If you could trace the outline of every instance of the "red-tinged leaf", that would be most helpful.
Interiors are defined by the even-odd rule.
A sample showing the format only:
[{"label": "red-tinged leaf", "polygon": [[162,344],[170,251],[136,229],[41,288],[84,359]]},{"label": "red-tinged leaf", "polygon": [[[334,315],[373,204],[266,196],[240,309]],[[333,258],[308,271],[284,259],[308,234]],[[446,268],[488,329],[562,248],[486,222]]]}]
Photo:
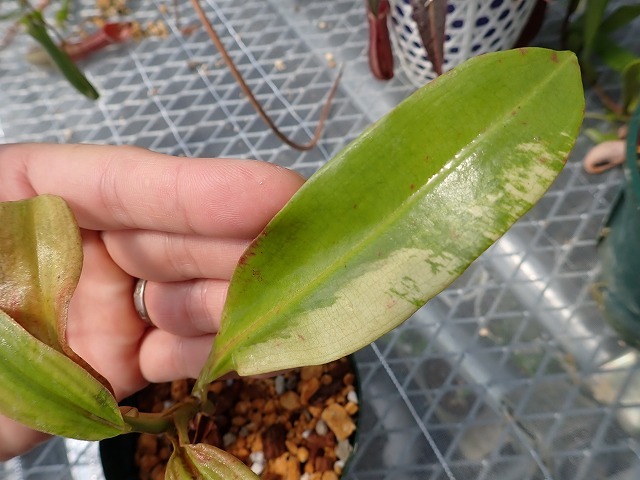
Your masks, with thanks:
[{"label": "red-tinged leaf", "polygon": [[44,195],[21,201],[0,203],[0,223],[3,227],[0,231],[0,308],[38,340],[70,358],[109,388],[109,384],[69,347],[66,340],[66,326],[69,302],[78,282],[82,266],[83,254],[80,233],[72,212],[63,199],[52,195]]},{"label": "red-tinged leaf", "polygon": [[417,25],[420,36],[427,53],[428,58],[432,64],[434,71],[439,75],[443,74],[444,54],[445,26],[447,11],[447,0],[411,0],[411,4],[413,9],[413,18]]},{"label": "red-tinged leaf", "polygon": [[172,455],[167,466],[166,480],[190,480],[195,478],[203,480],[255,480],[259,478],[243,463],[231,454],[210,445],[200,443],[200,444],[178,446]]}]

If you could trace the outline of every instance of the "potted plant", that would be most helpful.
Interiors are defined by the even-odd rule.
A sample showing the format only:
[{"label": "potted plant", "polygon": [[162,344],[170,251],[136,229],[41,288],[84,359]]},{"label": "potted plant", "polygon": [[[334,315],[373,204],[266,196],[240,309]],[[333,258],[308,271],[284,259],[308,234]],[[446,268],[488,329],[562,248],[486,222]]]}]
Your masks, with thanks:
[{"label": "potted plant", "polygon": [[[591,87],[609,113],[609,119],[623,123],[627,121],[640,100],[640,57],[630,49],[623,47],[616,38],[616,34],[623,32],[640,14],[640,5],[636,4],[620,5],[612,9],[609,0],[573,0],[568,3],[562,31],[563,42],[565,47],[575,52],[579,60],[585,83]],[[617,85],[620,91],[619,99],[606,91],[601,84],[602,75],[606,73],[604,67],[618,79]]]},{"label": "potted plant", "polygon": [[[216,406],[214,415],[198,417],[190,428],[191,442],[197,441],[222,448],[250,466],[251,470],[264,478],[286,478],[290,480],[310,478],[336,479],[347,472],[352,453],[357,447],[357,429],[360,393],[356,365],[352,357],[346,357],[327,364],[294,369],[268,378],[238,378],[214,381],[208,388],[208,397]],[[165,478],[166,463],[172,451],[170,435],[128,434],[100,441],[100,455],[106,480],[142,480]],[[193,385],[193,380],[178,380],[173,382],[150,385],[133,397],[122,402],[121,405],[132,405],[143,411],[163,411],[166,407],[186,400]]]},{"label": "potted plant", "polygon": [[[528,24],[534,10],[539,10],[534,19],[539,20],[544,14],[545,3],[537,0],[507,1],[503,0],[481,1],[455,0],[366,0],[370,29],[370,43],[369,56],[372,72],[377,78],[386,79],[393,77],[393,59],[390,53],[392,44],[407,76],[414,85],[420,86],[475,55],[514,47]],[[393,43],[389,41],[389,26]]]},{"label": "potted plant", "polygon": [[0,264],[4,267],[0,285],[0,412],[33,428],[53,434],[98,441],[130,432],[167,433],[173,446],[166,470],[167,479],[255,478],[252,469],[221,449],[202,443],[193,443],[189,431],[194,419],[214,414],[216,406],[208,394],[212,382],[234,372],[244,377],[326,363],[352,353],[394,328],[450,283],[539,199],[562,169],[581,126],[584,102],[578,66],[574,54],[540,49],[524,49],[485,55],[471,60],[419,90],[367,130],[308,181],[246,250],[231,279],[220,329],[210,355],[187,398],[158,414],[118,405],[107,382],[68,348],[65,337],[66,309],[79,275],[82,255],[80,237],[71,211],[60,197],[44,196],[1,204]]},{"label": "potted plant", "polygon": [[[91,56],[100,50],[113,44],[150,35],[166,35],[167,27],[162,24],[145,29],[138,22],[122,21],[122,15],[129,12],[124,1],[116,1],[102,2],[101,15],[88,21],[84,19],[77,20],[78,24],[94,24],[88,31],[82,28],[76,34],[65,37],[62,31],[68,28],[70,20],[70,4],[68,0],[61,0],[57,2],[44,2],[38,7],[32,6],[28,0],[20,0],[14,9],[3,17],[15,20],[13,28],[0,44],[0,48],[8,46],[16,32],[22,29],[40,46],[27,55],[28,60],[37,64],[53,64],[77,91],[93,101],[99,98],[99,93],[77,65],[78,61]],[[258,115],[277,138],[294,149],[304,151],[313,149],[320,139],[332,102],[340,81],[341,73],[337,75],[324,103],[316,128],[311,139],[305,142],[298,142],[288,137],[275,123],[252,92],[208,17],[199,0],[191,0],[191,6],[197,15],[203,28],[220,54],[223,61]],[[57,8],[53,15],[55,23],[42,12],[51,4]],[[176,17],[180,15],[178,2],[173,3]]]},{"label": "potted plant", "polygon": [[[597,129],[587,129],[586,133],[598,145],[591,150],[584,159],[585,169],[590,173],[600,173],[614,166],[623,164],[625,157],[625,140],[627,133],[627,125],[632,113],[640,103],[640,57],[633,51],[621,45],[615,36],[628,30],[632,22],[640,16],[640,5],[621,5],[611,9],[609,1],[584,1],[574,0],[568,3],[562,30],[563,45],[576,53],[581,67],[584,83],[591,87],[604,108],[606,113],[588,113],[591,118],[606,120],[613,128],[604,132]],[[614,92],[607,91],[602,84],[602,77],[607,75],[614,78]]]}]

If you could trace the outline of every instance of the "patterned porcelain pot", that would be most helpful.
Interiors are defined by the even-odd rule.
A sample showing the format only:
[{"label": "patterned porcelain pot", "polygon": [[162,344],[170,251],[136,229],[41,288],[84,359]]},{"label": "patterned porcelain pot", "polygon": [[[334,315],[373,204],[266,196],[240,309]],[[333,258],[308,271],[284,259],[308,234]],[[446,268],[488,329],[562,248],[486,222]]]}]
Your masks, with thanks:
[{"label": "patterned porcelain pot", "polygon": [[[443,71],[447,71],[471,57],[484,53],[509,49],[513,47],[526,25],[538,0],[448,0],[445,34]],[[421,86],[437,76],[423,46],[416,23],[412,17],[413,10],[410,0],[390,0],[391,12],[391,34],[395,50],[408,77],[417,86]]]}]

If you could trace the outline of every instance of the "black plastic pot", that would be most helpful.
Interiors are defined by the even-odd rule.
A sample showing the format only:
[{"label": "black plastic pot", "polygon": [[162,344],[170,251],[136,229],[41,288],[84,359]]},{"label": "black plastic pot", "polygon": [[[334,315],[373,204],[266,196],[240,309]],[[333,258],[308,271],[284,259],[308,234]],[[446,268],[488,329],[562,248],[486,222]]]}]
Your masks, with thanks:
[{"label": "black plastic pot", "polygon": [[[99,449],[104,475],[106,480],[139,480],[139,473],[134,458],[136,451],[139,433],[133,433],[104,440],[99,443]],[[360,414],[355,415],[356,429],[350,439],[350,441],[353,447],[353,451],[343,470],[343,478],[348,470],[356,450],[359,428],[359,422]],[[348,357],[356,378],[354,384],[360,405],[361,403],[361,393],[360,376],[353,355]],[[136,406],[136,397],[134,396],[122,401],[120,405]]]},{"label": "black plastic pot", "polygon": [[138,469],[135,464],[134,457],[137,441],[139,434],[133,433],[101,441],[99,447],[104,475],[107,480],[138,480]]},{"label": "black plastic pot", "polygon": [[598,252],[602,267],[602,283],[598,285],[599,303],[604,317],[629,345],[640,348],[640,282],[638,276],[640,269],[640,172],[638,168],[638,132],[640,124],[640,106],[634,114],[630,123],[627,144],[626,160],[624,168],[625,183],[613,206],[598,244]]}]

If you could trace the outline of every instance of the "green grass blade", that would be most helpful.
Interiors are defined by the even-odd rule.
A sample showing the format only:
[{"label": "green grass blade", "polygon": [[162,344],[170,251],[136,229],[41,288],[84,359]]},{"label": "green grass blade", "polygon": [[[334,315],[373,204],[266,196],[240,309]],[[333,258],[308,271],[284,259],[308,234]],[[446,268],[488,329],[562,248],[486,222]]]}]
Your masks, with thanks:
[{"label": "green grass blade", "polygon": [[98,92],[68,55],[56,45],[48,33],[47,28],[41,13],[37,11],[33,11],[23,17],[22,22],[26,27],[28,34],[37,41],[48,54],[64,76],[74,88],[91,100],[96,100],[99,96]]}]

